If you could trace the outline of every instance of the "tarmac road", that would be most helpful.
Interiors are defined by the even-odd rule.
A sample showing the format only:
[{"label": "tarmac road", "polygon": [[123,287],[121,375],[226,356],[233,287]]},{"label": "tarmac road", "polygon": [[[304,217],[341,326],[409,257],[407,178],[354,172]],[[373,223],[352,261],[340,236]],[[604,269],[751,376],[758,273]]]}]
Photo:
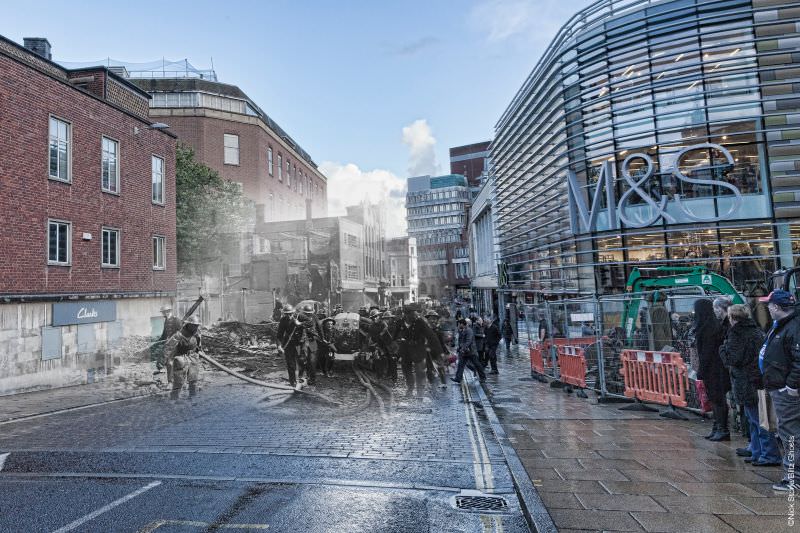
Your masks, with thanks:
[{"label": "tarmac road", "polygon": [[[86,532],[309,531],[313,532],[528,531],[506,464],[481,409],[464,388],[453,385],[446,390],[433,391],[421,401],[398,396],[383,417],[376,407],[352,414],[295,397],[277,407],[267,407],[264,390],[214,374],[195,403],[150,397],[0,424],[0,532]],[[464,489],[494,494],[505,499],[506,507],[497,513],[457,509],[452,502]]]}]

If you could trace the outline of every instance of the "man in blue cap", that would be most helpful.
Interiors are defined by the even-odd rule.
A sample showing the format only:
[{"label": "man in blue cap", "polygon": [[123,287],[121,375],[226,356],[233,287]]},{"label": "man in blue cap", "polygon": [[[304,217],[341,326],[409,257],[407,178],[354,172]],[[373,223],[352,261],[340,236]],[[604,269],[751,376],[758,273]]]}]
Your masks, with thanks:
[{"label": "man in blue cap", "polygon": [[800,359],[800,318],[796,313],[794,297],[788,291],[776,290],[760,300],[768,304],[768,309],[773,320],[771,328],[759,354],[759,367],[763,375],[765,388],[769,393],[774,407],[777,420],[777,432],[782,442],[784,450],[783,464],[784,468],[784,478],[772,487],[775,491],[788,492],[795,488],[794,478],[798,461],[798,451],[795,447],[800,443]]}]

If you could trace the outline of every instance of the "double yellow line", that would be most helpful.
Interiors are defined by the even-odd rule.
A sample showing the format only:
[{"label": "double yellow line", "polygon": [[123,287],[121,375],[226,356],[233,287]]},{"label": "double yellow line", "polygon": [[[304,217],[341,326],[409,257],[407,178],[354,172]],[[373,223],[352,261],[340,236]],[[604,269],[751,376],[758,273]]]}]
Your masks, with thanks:
[{"label": "double yellow line", "polygon": [[[482,433],[474,407],[471,393],[465,379],[461,384],[462,393],[465,399],[465,415],[468,428],[468,432],[473,454],[473,466],[476,483],[476,489],[482,492],[492,493],[495,487],[492,467],[487,446]],[[495,515],[480,515],[485,533],[503,533],[502,518]]]}]

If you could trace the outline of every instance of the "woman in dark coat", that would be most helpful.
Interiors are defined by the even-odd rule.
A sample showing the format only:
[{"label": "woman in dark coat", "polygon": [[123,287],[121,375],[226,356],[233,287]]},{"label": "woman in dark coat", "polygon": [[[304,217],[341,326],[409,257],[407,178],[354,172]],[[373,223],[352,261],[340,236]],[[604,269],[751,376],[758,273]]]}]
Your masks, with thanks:
[{"label": "woman in dark coat", "polygon": [[712,441],[730,441],[730,436],[728,421],[728,409],[726,399],[726,393],[731,389],[730,376],[720,357],[719,350],[724,340],[721,325],[715,315],[712,302],[707,299],[700,299],[695,302],[694,309],[694,326],[695,340],[699,363],[697,379],[704,382],[709,399],[713,406],[714,424],[712,431],[706,438]]},{"label": "woman in dark coat", "polygon": [[744,406],[750,429],[750,445],[746,448],[737,449],[737,455],[746,457],[755,466],[776,466],[781,464],[781,457],[774,434],[760,427],[759,420],[757,391],[763,388],[761,373],[758,366],[758,354],[766,336],[751,317],[746,305],[732,305],[726,310],[730,326],[724,343],[720,350],[720,356],[730,372],[734,399],[737,404]]}]

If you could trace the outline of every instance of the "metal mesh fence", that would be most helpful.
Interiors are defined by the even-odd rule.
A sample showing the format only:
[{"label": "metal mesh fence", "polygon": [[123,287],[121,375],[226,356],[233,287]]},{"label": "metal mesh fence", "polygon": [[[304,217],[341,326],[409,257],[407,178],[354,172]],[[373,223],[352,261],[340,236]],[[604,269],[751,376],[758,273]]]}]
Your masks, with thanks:
[{"label": "metal mesh fence", "polygon": [[624,349],[670,352],[678,352],[689,369],[687,400],[689,408],[700,408],[695,386],[698,362],[691,335],[692,314],[695,302],[702,298],[712,298],[698,289],[681,289],[634,293],[524,305],[525,327],[532,356],[542,353],[543,372],[538,372],[532,363],[532,370],[550,381],[561,378],[558,357],[558,347],[572,346],[582,349],[586,363],[586,388],[596,391],[600,398],[625,398],[625,385],[621,356]]}]

